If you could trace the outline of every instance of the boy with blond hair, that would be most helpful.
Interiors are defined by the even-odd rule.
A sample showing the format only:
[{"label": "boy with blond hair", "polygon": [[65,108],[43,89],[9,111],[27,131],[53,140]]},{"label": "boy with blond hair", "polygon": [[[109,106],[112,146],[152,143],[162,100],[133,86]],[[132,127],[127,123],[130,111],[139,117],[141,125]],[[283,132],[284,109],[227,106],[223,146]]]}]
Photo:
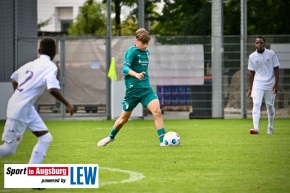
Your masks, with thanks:
[{"label": "boy with blond hair", "polygon": [[126,91],[124,99],[122,103],[123,107],[122,112],[120,116],[115,122],[112,128],[109,136],[99,141],[97,145],[100,146],[105,146],[110,143],[114,141],[117,134],[123,126],[129,119],[134,108],[140,103],[145,107],[147,107],[151,112],[153,116],[156,130],[159,138],[160,146],[164,146],[163,142],[163,138],[165,134],[164,124],[160,107],[160,103],[158,97],[150,85],[148,70],[149,62],[149,57],[150,53],[147,48],[151,38],[148,31],[143,28],[139,28],[136,32],[135,46],[131,46],[126,52],[124,56],[123,67],[122,67],[125,80]]}]

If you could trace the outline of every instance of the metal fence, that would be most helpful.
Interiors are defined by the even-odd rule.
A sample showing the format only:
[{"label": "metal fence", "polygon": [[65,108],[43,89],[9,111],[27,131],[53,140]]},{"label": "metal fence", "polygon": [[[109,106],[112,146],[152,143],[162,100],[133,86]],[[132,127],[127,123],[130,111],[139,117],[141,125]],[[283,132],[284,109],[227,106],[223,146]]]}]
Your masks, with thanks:
[{"label": "metal fence", "polygon": [[[86,1],[68,0],[60,1],[28,0],[24,2],[15,0],[11,1],[5,0],[1,5],[0,22],[4,30],[0,30],[0,38],[2,45],[0,55],[0,92],[2,82],[9,82],[11,73],[25,63],[37,57],[37,44],[41,37],[37,37],[37,31],[39,36],[50,35],[55,37],[58,43],[58,54],[55,59],[55,63],[60,67],[60,81],[62,92],[74,105],[78,116],[107,116],[108,98],[107,72],[106,43],[107,37],[70,37],[63,35],[67,28],[69,23],[75,21],[82,5]],[[240,36],[223,36],[223,45],[222,69],[212,68],[212,36],[184,37],[179,36],[173,37],[163,37],[157,36],[152,38],[148,49],[156,52],[156,47],[161,46],[168,48],[157,53],[162,58],[162,66],[170,65],[172,75],[185,70],[191,65],[185,64],[187,55],[183,56],[185,45],[202,45],[203,51],[202,56],[196,62],[202,62],[203,65],[197,67],[197,71],[204,73],[192,74],[198,78],[203,80],[201,84],[194,81],[190,82],[183,79],[184,83],[180,82],[171,85],[157,84],[152,85],[159,97],[163,111],[182,111],[188,113],[188,117],[197,118],[211,118],[213,110],[217,112],[215,103],[223,104],[217,106],[222,109],[225,118],[241,117],[241,104],[246,104],[247,116],[251,116],[251,99],[247,97],[241,98],[241,92],[246,96],[246,89],[241,91]],[[290,89],[290,45],[290,35],[266,35],[266,46],[275,51],[281,63],[279,89],[275,103],[278,117],[290,117],[290,101],[289,97]],[[122,67],[123,55],[129,46],[134,45],[134,37],[111,37],[111,56],[115,57],[118,80],[123,81]],[[37,106],[40,113],[61,116],[66,116],[64,107],[46,92],[38,101]],[[218,89],[222,89],[222,101],[214,97],[216,93],[212,77],[212,69],[221,70],[221,77],[214,77],[221,80],[222,84]],[[248,36],[246,46],[247,56],[255,50],[254,45],[255,36]],[[150,67],[161,64],[156,60],[150,60]],[[180,57],[173,58],[175,53],[180,53]],[[262,116],[266,114],[264,103]],[[179,47],[181,48],[172,52],[173,48]],[[247,80],[247,72],[243,78]],[[196,55],[194,48],[191,52]],[[0,99],[4,98],[1,92]],[[148,114],[145,108],[144,115]],[[247,68],[247,62],[243,67]],[[154,78],[158,80],[158,74]],[[168,70],[164,67],[164,72]]]},{"label": "metal fence", "polygon": [[[63,94],[76,106],[76,111],[79,116],[102,116],[106,115],[106,107],[107,103],[106,98],[107,89],[106,82],[107,78],[106,65],[106,37],[56,37],[59,47],[59,53],[55,60],[56,64],[60,65],[61,76],[60,80]],[[148,48],[160,45],[166,45],[169,51],[171,46],[178,45],[186,45],[199,44],[203,45],[204,51],[204,83],[201,85],[188,84],[172,85],[152,85],[160,99],[162,109],[165,111],[179,111],[188,112],[189,118],[212,118],[212,104],[215,100],[212,96],[212,87],[211,68],[211,37],[154,37]],[[240,63],[240,36],[224,36],[224,42],[223,65],[222,72],[223,94],[224,114],[225,118],[240,117],[241,92]],[[289,117],[290,101],[289,97],[290,87],[290,74],[289,63],[287,50],[280,50],[276,53],[283,67],[280,71],[279,91],[277,95],[275,104],[277,112],[277,117]],[[134,44],[134,37],[112,37],[112,55],[116,61],[116,68],[119,80],[123,80],[122,67],[123,55],[128,47]],[[40,113],[62,113],[59,103],[52,98],[47,92],[38,100],[38,109]],[[264,36],[266,39],[266,47],[270,48],[274,45],[280,44],[289,47],[290,43],[290,36]],[[254,44],[255,36],[248,36],[247,47],[247,56],[255,50]],[[246,97],[245,100],[248,112],[248,116],[251,116],[251,99]],[[266,114],[265,107],[263,104],[262,109],[262,116]],[[20,42],[32,40],[19,39]],[[148,114],[144,109],[144,115]],[[169,53],[160,53],[165,55]]]}]

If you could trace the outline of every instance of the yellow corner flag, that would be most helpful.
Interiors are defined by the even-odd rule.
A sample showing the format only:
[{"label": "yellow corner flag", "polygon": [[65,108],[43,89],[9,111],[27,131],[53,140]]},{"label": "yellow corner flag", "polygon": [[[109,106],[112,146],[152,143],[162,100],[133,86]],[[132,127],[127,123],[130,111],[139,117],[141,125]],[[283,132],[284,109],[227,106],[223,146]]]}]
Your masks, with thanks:
[{"label": "yellow corner flag", "polygon": [[117,80],[117,76],[115,64],[115,59],[116,58],[112,57],[110,66],[108,74],[108,77],[112,80],[116,81]]}]

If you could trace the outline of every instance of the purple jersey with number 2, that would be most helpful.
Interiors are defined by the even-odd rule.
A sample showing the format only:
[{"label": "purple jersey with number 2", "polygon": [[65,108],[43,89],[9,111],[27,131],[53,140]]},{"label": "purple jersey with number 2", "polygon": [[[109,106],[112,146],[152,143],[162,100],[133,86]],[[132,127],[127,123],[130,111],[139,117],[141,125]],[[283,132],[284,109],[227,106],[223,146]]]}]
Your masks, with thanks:
[{"label": "purple jersey with number 2", "polygon": [[57,66],[50,60],[49,56],[45,55],[39,55],[41,56],[37,59],[24,65],[21,67],[11,75],[11,79],[15,80],[18,84],[18,86],[10,99],[8,103],[7,112],[7,117],[28,123],[36,117],[37,115],[34,105],[40,95],[47,89],[55,88],[60,89],[59,82],[56,77],[57,73]]}]

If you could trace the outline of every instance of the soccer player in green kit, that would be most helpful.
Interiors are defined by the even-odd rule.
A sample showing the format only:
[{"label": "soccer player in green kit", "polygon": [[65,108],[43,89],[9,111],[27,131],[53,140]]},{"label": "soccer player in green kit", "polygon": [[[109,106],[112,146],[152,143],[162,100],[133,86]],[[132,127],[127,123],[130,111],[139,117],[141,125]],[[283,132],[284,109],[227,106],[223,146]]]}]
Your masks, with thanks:
[{"label": "soccer player in green kit", "polygon": [[165,134],[164,124],[160,107],[160,103],[158,97],[151,87],[150,84],[148,72],[149,60],[148,60],[150,53],[147,49],[149,42],[151,38],[148,31],[143,28],[139,28],[135,34],[136,38],[135,42],[135,46],[131,46],[124,55],[123,72],[125,79],[126,93],[123,102],[122,101],[123,108],[122,112],[120,116],[115,122],[112,128],[109,136],[99,141],[97,145],[100,146],[105,146],[110,143],[114,141],[117,134],[123,126],[129,119],[134,108],[140,103],[145,107],[147,107],[151,112],[154,118],[155,128],[156,128],[160,143],[160,146],[165,146],[163,142],[163,138]]}]

